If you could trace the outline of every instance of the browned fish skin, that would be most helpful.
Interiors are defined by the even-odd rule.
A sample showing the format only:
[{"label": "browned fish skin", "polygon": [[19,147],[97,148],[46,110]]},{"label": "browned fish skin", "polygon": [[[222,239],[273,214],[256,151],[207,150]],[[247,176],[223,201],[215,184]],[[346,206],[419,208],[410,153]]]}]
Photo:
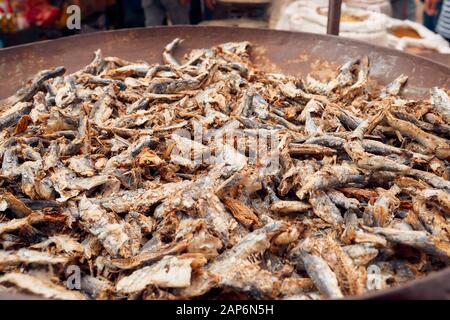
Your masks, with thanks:
[{"label": "browned fish skin", "polygon": [[[226,43],[203,49],[194,49],[178,60],[174,54],[184,40],[176,38],[163,49],[161,65],[104,56],[99,49],[89,65],[70,75],[61,67],[40,72],[13,96],[0,101],[0,292],[25,293],[48,299],[265,299],[338,299],[392,287],[450,266],[450,128],[448,88],[431,88],[431,99],[403,100],[401,93],[409,76],[402,75],[380,90],[373,88],[368,57],[354,57],[322,81],[309,74],[304,79],[262,70],[252,62],[250,42]],[[72,289],[66,271],[74,270],[80,286]]]}]

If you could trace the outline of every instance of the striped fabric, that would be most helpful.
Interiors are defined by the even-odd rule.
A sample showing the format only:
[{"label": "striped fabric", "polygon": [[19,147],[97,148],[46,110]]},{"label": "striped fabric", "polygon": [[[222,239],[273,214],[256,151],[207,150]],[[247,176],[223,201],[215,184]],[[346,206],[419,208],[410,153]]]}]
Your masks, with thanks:
[{"label": "striped fabric", "polygon": [[436,31],[446,39],[450,39],[450,0],[444,0],[441,13],[439,19],[438,25],[437,26]]}]

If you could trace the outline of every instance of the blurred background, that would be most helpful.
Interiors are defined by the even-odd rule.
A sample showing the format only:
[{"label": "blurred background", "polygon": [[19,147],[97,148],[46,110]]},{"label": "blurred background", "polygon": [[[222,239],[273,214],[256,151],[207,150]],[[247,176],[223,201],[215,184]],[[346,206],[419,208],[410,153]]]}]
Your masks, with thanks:
[{"label": "blurred background", "polygon": [[[159,25],[194,24],[209,25],[251,27],[319,33],[325,33],[328,0],[102,0],[96,1],[74,0],[0,0],[0,47],[5,47],[82,33],[89,33],[98,31]],[[353,38],[413,53],[433,52],[443,54],[450,54],[448,39],[450,36],[450,20],[441,22],[439,27],[439,20],[445,20],[445,14],[450,15],[442,6],[450,8],[450,0],[344,0],[341,21],[341,36]],[[81,10],[80,18],[81,22],[80,28],[70,30],[67,26],[67,22],[72,12],[67,9],[76,4]]]}]

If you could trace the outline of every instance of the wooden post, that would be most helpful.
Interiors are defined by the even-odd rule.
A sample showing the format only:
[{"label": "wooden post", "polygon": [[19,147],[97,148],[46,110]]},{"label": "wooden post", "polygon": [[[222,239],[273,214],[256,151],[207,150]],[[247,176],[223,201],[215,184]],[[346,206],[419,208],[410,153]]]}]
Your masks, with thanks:
[{"label": "wooden post", "polygon": [[339,35],[339,29],[341,14],[341,10],[342,0],[329,0],[328,19],[327,30],[327,34],[335,35]]}]

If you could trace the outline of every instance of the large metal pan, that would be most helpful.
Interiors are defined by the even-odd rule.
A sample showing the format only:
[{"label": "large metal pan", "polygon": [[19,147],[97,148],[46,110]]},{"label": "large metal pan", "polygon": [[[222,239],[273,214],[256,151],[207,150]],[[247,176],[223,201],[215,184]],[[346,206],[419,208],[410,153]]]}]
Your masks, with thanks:
[{"label": "large metal pan", "polygon": [[[7,97],[17,90],[26,80],[40,70],[61,65],[66,66],[69,71],[75,71],[90,62],[96,49],[101,48],[105,55],[112,55],[131,60],[145,60],[149,62],[160,62],[163,47],[177,36],[186,40],[177,52],[179,56],[190,49],[210,46],[229,41],[251,41],[254,45],[252,58],[261,68],[272,71],[280,71],[292,75],[303,76],[312,70],[333,68],[344,62],[356,57],[368,56],[371,62],[370,73],[372,79],[380,84],[386,84],[401,74],[407,75],[409,79],[404,92],[405,96],[413,98],[428,98],[431,86],[450,87],[450,73],[449,64],[439,64],[427,59],[397,51],[360,42],[332,36],[258,29],[240,29],[224,27],[159,27],[106,32],[77,36],[0,50],[0,98]],[[383,298],[390,299],[450,299],[450,268],[424,278],[396,288],[361,297],[371,299]]]},{"label": "large metal pan", "polygon": [[63,65],[70,71],[76,70],[90,62],[96,49],[101,48],[105,55],[113,55],[132,60],[146,60],[150,62],[160,62],[163,47],[175,37],[180,37],[186,40],[178,52],[181,54],[189,49],[210,46],[226,41],[240,41],[247,40],[256,45],[253,59],[265,69],[281,71],[293,75],[305,75],[315,66],[322,65],[319,61],[329,61],[332,67],[356,57],[369,56],[371,63],[371,76],[382,84],[392,80],[403,73],[410,77],[404,94],[411,97],[426,97],[431,86],[450,87],[449,68],[419,57],[393,50],[351,40],[330,36],[313,34],[252,29],[238,29],[223,27],[193,27],[162,27],[106,32],[70,37],[0,50],[0,98],[10,95],[17,89],[31,76],[42,69]]}]

